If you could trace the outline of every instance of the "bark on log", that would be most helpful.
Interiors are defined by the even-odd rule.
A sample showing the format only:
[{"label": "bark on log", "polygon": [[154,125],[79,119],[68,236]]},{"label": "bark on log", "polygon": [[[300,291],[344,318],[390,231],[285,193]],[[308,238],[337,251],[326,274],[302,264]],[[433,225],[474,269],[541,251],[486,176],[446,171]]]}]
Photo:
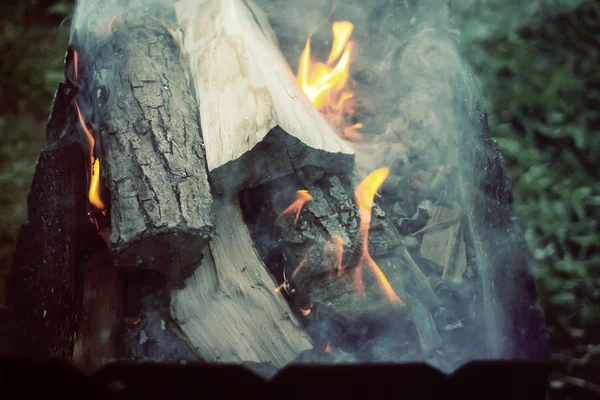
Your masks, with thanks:
[{"label": "bark on log", "polygon": [[171,314],[200,356],[210,362],[227,362],[231,363],[252,362],[268,363],[279,368],[291,361],[301,352],[312,347],[310,337],[303,331],[282,295],[274,292],[275,284],[262,261],[258,258],[238,204],[219,200],[214,203],[217,230],[215,236],[205,249],[202,264],[186,282],[185,289],[173,292]]},{"label": "bark on log", "polygon": [[73,353],[73,365],[79,370],[89,374],[93,373],[100,367],[110,360],[116,358],[116,348],[123,306],[123,299],[125,289],[122,274],[115,267],[111,258],[109,249],[103,246],[88,261],[82,268],[84,277],[83,282],[83,296]]},{"label": "bark on log", "polygon": [[[245,187],[251,187],[308,167],[320,167],[329,172],[340,172],[352,169],[354,158],[352,150],[330,127],[303,92],[268,31],[264,34],[253,13],[241,0],[182,0],[175,4],[178,20],[183,29],[185,49],[190,55],[190,63],[200,107],[202,129],[206,145],[208,167],[212,183],[218,192],[229,194]],[[264,18],[260,18],[263,26],[267,23]]]},{"label": "bark on log", "polygon": [[176,283],[182,282],[199,263],[202,249],[214,230],[210,209],[212,200],[206,171],[203,141],[200,130],[198,110],[187,63],[174,30],[149,16],[125,15],[112,22],[113,36],[108,44],[96,52],[95,78],[93,94],[97,94],[101,125],[100,132],[101,162],[111,195],[111,213],[112,231],[110,243],[117,265],[154,269],[165,273]]},{"label": "bark on log", "polygon": [[94,227],[87,218],[87,188],[86,167],[88,159],[76,138],[76,132],[68,129],[63,136],[42,150],[39,155],[27,203],[28,213],[27,222],[21,227],[13,260],[5,282],[5,301],[11,315],[15,355],[31,359],[45,359],[52,358],[67,362],[71,359],[82,288],[80,267],[88,250],[93,250],[99,240]]}]

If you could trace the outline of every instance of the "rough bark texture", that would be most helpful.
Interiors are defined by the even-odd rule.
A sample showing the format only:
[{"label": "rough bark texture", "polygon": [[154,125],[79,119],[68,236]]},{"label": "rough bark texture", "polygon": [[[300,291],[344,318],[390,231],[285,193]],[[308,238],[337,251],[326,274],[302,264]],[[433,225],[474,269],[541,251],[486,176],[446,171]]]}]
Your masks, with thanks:
[{"label": "rough bark texture", "polygon": [[[490,136],[486,114],[478,107],[473,111],[470,129],[465,129],[463,141],[471,144],[474,136],[479,146],[462,146],[461,151],[464,161],[461,171],[462,190],[465,200],[467,217],[471,234],[476,245],[475,250],[483,288],[488,340],[492,358],[546,361],[549,357],[547,332],[541,311],[536,304],[534,283],[529,251],[525,243],[523,234],[514,217],[511,191],[506,176],[501,154],[496,143]],[[472,170],[481,172],[473,175]]]},{"label": "rough bark texture", "polygon": [[101,161],[111,195],[112,232],[110,241],[117,265],[153,269],[166,273],[175,282],[180,282],[191,273],[200,260],[202,247],[213,232],[213,221],[210,213],[211,197],[206,171],[204,146],[200,130],[198,110],[186,62],[174,32],[157,20],[147,16],[127,15],[115,20],[112,25],[113,35],[109,43],[97,52],[98,61],[94,67],[96,78],[93,93],[97,96],[101,125],[100,129]]},{"label": "rough bark texture", "polygon": [[330,172],[342,172],[352,168],[354,157],[352,150],[330,127],[302,91],[275,42],[265,17],[252,5],[250,9],[240,0],[184,0],[176,3],[177,18],[184,31],[186,51],[190,54],[190,63],[200,107],[201,120],[207,151],[207,161],[212,183],[217,191],[228,195],[242,188],[255,186],[306,167],[320,167]]},{"label": "rough bark texture", "polygon": [[77,369],[86,373],[92,373],[108,361],[116,357],[116,342],[122,314],[124,293],[124,280],[122,275],[113,264],[109,251],[106,246],[102,246],[88,261],[82,268],[84,277],[83,282],[83,296],[73,354],[73,364]]},{"label": "rough bark texture", "polygon": [[92,240],[99,240],[92,225],[86,218],[87,197],[86,164],[87,159],[80,145],[75,139],[76,133],[68,130],[64,136],[40,152],[28,199],[28,220],[20,230],[12,265],[5,283],[6,305],[10,312],[15,334],[14,353],[21,357],[37,359],[53,358],[68,362],[71,358],[74,334],[76,328],[82,289],[80,266],[84,260],[87,244],[93,250]]},{"label": "rough bark texture", "polygon": [[239,204],[219,200],[214,203],[217,233],[205,249],[202,264],[186,282],[186,287],[173,293],[172,299],[171,314],[200,356],[210,362],[227,362],[231,363],[254,362],[268,363],[279,368],[291,361],[301,352],[312,347],[311,340],[301,327],[293,312],[281,294],[275,292],[275,283],[255,251],[248,229],[244,223]]}]

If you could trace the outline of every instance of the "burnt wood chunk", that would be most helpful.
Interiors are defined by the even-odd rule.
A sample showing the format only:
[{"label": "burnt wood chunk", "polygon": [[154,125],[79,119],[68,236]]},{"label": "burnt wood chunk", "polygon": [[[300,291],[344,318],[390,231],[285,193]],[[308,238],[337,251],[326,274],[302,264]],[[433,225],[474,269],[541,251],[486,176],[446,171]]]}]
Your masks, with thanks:
[{"label": "burnt wood chunk", "polygon": [[86,252],[86,247],[97,237],[94,226],[88,220],[86,214],[87,201],[86,156],[80,145],[74,138],[75,133],[67,130],[67,134],[42,150],[39,155],[27,202],[27,222],[22,226],[18,236],[13,261],[5,282],[5,303],[8,308],[14,334],[14,353],[20,357],[35,359],[57,359],[63,361],[70,361],[73,349],[73,339],[76,328],[82,289],[81,268]]},{"label": "burnt wood chunk", "polygon": [[175,32],[161,22],[148,16],[125,15],[112,22],[113,35],[108,45],[98,50],[93,93],[97,96],[101,124],[100,128],[101,162],[111,196],[111,226],[110,244],[117,265],[157,270],[167,274],[174,282],[181,282],[191,274],[200,261],[202,249],[214,230],[210,209],[212,200],[206,170],[204,143],[201,134],[198,110],[188,67]]},{"label": "burnt wood chunk", "polygon": [[110,360],[116,358],[116,342],[121,320],[125,287],[122,274],[113,264],[109,251],[104,245],[82,266],[83,272],[83,296],[73,354],[73,365],[80,370],[90,374]]},{"label": "burnt wood chunk", "polygon": [[175,4],[177,18],[184,32],[184,46],[190,57],[190,63],[200,110],[202,129],[206,146],[207,162],[212,184],[218,192],[226,194],[236,193],[241,188],[256,186],[304,168],[319,167],[329,172],[350,171],[354,163],[354,152],[332,129],[303,92],[276,43],[267,21],[255,5],[249,7],[243,0],[182,0]]},{"label": "burnt wood chunk", "polygon": [[258,257],[247,227],[244,223],[239,203],[232,203],[219,199],[214,202],[216,221],[216,235],[205,249],[202,264],[186,282],[185,288],[172,292],[171,314],[199,356],[210,362],[223,362],[234,363],[253,362],[268,363],[280,369],[295,358],[298,354],[312,347],[311,340],[281,293],[275,290],[276,285],[262,260]]},{"label": "burnt wood chunk", "polygon": [[[359,180],[343,175],[326,175],[309,184],[305,184],[296,176],[290,176],[243,192],[241,196],[246,221],[249,225],[257,248],[275,278],[282,283],[285,277],[290,285],[290,299],[297,309],[304,310],[311,306],[325,306],[332,309],[330,315],[337,315],[345,321],[358,321],[366,315],[380,315],[395,311],[390,305],[371,268],[365,264],[362,268],[362,277],[367,298],[358,292],[355,268],[362,255],[362,239],[359,233],[359,214],[354,201],[354,189]],[[402,299],[405,278],[412,278],[405,283],[420,292],[419,282],[414,279],[412,270],[404,259],[404,239],[388,221],[386,214],[378,205],[376,200],[373,208],[368,247],[370,254],[398,296]],[[294,199],[293,194],[298,190],[307,190],[313,198],[304,205],[296,224],[293,215],[280,215]]]}]

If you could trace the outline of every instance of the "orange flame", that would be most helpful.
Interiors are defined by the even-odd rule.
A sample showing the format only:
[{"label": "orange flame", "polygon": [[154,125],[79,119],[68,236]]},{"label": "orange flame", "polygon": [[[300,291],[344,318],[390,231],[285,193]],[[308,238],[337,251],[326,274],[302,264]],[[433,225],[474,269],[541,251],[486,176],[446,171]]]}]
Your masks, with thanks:
[{"label": "orange flame", "polygon": [[361,294],[366,295],[362,278],[362,271],[365,263],[370,267],[376,278],[379,285],[392,303],[403,306],[404,304],[394,291],[387,279],[376,263],[371,257],[368,251],[368,237],[374,199],[377,191],[389,175],[389,168],[381,168],[374,171],[359,184],[355,191],[355,197],[357,205],[359,209],[360,221],[359,230],[362,240],[362,255],[356,268],[355,273],[355,279],[357,288]]},{"label": "orange flame", "polygon": [[[81,126],[88,140],[90,147],[90,162],[91,176],[88,197],[91,204],[98,209],[101,210],[105,209],[105,205],[101,200],[99,191],[100,185],[100,164],[99,160],[94,158],[93,153],[95,142],[94,136],[87,127],[78,104],[75,99],[75,105],[78,118]],[[74,50],[74,74],[76,80],[78,76],[78,52]]]},{"label": "orange flame", "polygon": [[332,349],[331,346],[330,342],[328,340],[328,342],[325,349],[325,353],[330,353]]},{"label": "orange flame", "polygon": [[294,220],[294,224],[296,224],[299,218],[300,213],[305,203],[309,201],[313,200],[313,198],[307,190],[299,190],[296,194],[296,200],[287,208],[280,214],[276,220],[276,222],[283,217],[289,214],[296,213],[295,219]]},{"label": "orange flame", "polygon": [[307,316],[311,314],[312,308],[312,304],[308,309],[304,309],[300,308],[299,309],[304,316]]},{"label": "orange flame", "polygon": [[[340,115],[349,114],[353,112],[350,100],[354,98],[354,93],[347,88],[350,72],[351,57],[356,43],[348,41],[354,29],[354,25],[347,21],[337,21],[332,24],[333,42],[330,54],[326,63],[311,61],[311,39],[309,35],[299,63],[297,80],[302,89],[319,111],[326,115]],[[348,131],[344,130],[344,137],[348,133],[349,137],[356,138],[359,127],[355,125],[353,129]]]},{"label": "orange flame", "polygon": [[77,80],[78,78],[78,52],[76,51],[74,51],[74,79]]}]

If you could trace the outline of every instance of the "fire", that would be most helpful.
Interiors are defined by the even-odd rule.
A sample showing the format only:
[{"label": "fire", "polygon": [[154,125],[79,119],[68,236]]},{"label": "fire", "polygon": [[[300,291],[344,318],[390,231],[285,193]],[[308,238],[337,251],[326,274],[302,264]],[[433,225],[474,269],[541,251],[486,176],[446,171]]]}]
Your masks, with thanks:
[{"label": "fire", "polygon": [[311,314],[312,309],[312,305],[307,309],[303,309],[301,308],[299,309],[303,316],[307,316]]},{"label": "fire", "polygon": [[332,349],[331,346],[330,342],[328,342],[325,349],[325,353],[330,353]]},{"label": "fire", "polygon": [[299,190],[296,194],[296,200],[278,216],[277,221],[283,217],[290,214],[295,213],[294,225],[296,224],[299,218],[300,213],[305,203],[314,199],[312,196],[307,190]]},{"label": "fire", "polygon": [[[90,168],[91,176],[88,195],[88,199],[93,206],[100,210],[105,210],[105,205],[101,199],[99,191],[100,187],[100,163],[98,159],[93,157],[93,152],[95,144],[95,140],[93,135],[87,127],[76,99],[75,102],[75,106],[79,122],[88,140],[90,147]],[[77,81],[78,75],[78,55],[77,51],[74,51],[74,76]]]},{"label": "fire", "polygon": [[358,290],[364,295],[366,295],[362,278],[362,272],[364,264],[368,265],[375,276],[380,286],[389,300],[393,303],[403,306],[404,304],[394,291],[387,279],[376,263],[371,257],[368,251],[368,237],[374,198],[378,190],[389,175],[389,168],[381,168],[374,171],[359,184],[355,191],[355,197],[357,205],[359,209],[360,221],[359,230],[362,240],[362,254],[355,271],[355,279]]},{"label": "fire", "polygon": [[362,128],[363,128],[364,124],[360,123],[358,123],[351,126],[348,126],[344,128],[344,137],[349,138],[347,139],[357,140],[361,138],[361,134],[357,131]]},{"label": "fire", "polygon": [[[309,36],[299,62],[297,80],[303,90],[318,110],[327,116],[342,116],[353,112],[350,100],[354,98],[354,93],[347,88],[350,75],[350,65],[355,43],[348,40],[354,29],[354,25],[347,21],[337,21],[332,24],[333,42],[330,54],[326,63],[311,61],[311,37]],[[351,139],[361,138],[357,130],[362,128],[362,124],[357,124],[343,131],[344,136]]]}]

